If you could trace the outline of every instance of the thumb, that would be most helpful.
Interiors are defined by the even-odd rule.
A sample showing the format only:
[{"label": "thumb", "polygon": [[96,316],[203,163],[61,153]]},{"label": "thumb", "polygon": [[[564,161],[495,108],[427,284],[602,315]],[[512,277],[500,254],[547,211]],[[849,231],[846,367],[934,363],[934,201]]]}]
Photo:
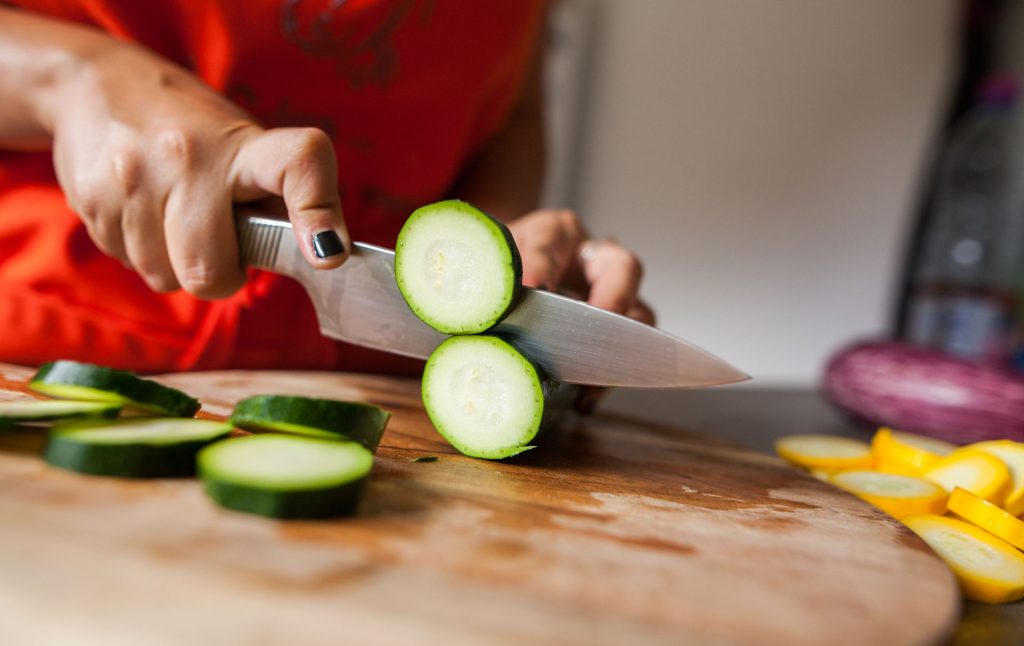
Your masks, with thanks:
[{"label": "thumb", "polygon": [[332,143],[323,131],[313,128],[279,128],[261,132],[243,143],[235,157],[232,174],[235,201],[250,201],[271,195],[282,196],[299,245],[310,264],[318,269],[329,269],[339,266],[348,258],[352,245],[343,217],[337,185],[337,162]]}]

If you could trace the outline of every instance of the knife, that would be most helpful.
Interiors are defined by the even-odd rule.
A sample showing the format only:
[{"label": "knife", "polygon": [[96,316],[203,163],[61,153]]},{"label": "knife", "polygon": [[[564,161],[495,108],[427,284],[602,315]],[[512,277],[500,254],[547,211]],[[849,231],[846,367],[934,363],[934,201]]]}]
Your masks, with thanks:
[{"label": "knife", "polygon": [[[750,377],[703,349],[656,328],[570,298],[538,289],[524,287],[518,304],[492,332],[507,337],[542,368],[547,375],[562,382],[600,386],[656,388],[693,388],[744,381]],[[315,270],[303,256],[288,221],[245,213],[236,218],[243,264],[293,278],[305,288],[317,312],[320,329],[323,335],[346,342],[424,360],[447,336],[422,323],[408,307],[398,289],[394,274],[394,251],[357,241],[347,262],[334,270]]]}]

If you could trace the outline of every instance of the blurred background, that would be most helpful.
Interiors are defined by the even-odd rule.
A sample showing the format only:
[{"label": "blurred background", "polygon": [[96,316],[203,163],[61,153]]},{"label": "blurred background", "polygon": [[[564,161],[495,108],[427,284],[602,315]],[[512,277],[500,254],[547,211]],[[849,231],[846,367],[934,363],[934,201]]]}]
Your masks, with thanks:
[{"label": "blurred background", "polygon": [[[1008,365],[1018,362],[1017,290],[1024,261],[1024,148],[1017,88],[1024,80],[1024,4],[1019,0],[832,0],[629,0],[561,0],[551,26],[548,89],[552,153],[546,202],[576,208],[595,236],[614,236],[643,257],[647,270],[643,293],[659,314],[659,325],[720,355],[755,377],[741,388],[767,392],[814,390],[829,356],[851,341],[866,338],[905,338],[977,360]],[[697,418],[723,415],[714,389],[700,394],[615,392],[608,405],[678,422],[682,404]]]}]

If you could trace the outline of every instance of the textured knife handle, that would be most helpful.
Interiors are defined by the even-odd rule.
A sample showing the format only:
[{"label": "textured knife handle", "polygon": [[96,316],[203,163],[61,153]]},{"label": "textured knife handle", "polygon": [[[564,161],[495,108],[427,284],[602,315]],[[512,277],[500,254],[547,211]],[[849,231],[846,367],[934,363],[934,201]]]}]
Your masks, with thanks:
[{"label": "textured knife handle", "polygon": [[236,225],[239,239],[240,257],[243,264],[252,267],[285,274],[284,256],[289,247],[296,247],[291,225],[288,221],[266,217],[249,213],[241,213],[236,216]]}]

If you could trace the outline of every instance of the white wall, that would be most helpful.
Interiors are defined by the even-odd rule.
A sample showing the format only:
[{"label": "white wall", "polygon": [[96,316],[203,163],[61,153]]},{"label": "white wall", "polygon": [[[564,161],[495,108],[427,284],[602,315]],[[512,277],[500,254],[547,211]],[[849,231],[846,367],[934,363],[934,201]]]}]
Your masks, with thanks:
[{"label": "white wall", "polygon": [[854,337],[883,333],[888,325],[907,234],[930,141],[943,112],[947,85],[953,74],[957,0],[596,0],[599,6],[592,74],[584,120],[575,203],[595,235],[613,235],[642,255],[648,271],[643,293],[659,314],[661,327],[710,349],[755,376],[757,386],[808,385],[815,382],[827,353]]}]

